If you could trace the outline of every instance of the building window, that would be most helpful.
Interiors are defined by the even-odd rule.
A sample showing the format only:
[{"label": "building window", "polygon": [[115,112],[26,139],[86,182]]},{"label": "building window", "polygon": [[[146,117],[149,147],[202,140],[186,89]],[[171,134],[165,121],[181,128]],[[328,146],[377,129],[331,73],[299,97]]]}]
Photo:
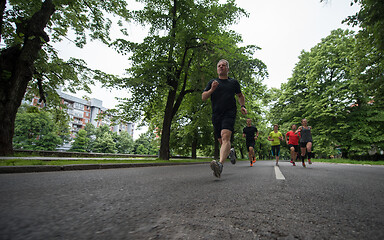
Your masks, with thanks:
[{"label": "building window", "polygon": [[84,109],[84,105],[80,103],[75,102],[74,104],[74,108],[76,109],[83,110]]}]

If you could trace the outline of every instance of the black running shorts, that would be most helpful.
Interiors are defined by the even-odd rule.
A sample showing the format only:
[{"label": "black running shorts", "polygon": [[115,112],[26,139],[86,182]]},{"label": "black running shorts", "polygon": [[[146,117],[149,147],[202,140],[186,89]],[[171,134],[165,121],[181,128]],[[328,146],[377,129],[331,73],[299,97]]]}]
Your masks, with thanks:
[{"label": "black running shorts", "polygon": [[247,152],[248,150],[249,152],[249,147],[252,147],[254,150],[255,146],[255,141],[246,141]]},{"label": "black running shorts", "polygon": [[295,150],[293,151],[298,152],[299,150],[299,145],[288,144],[290,145],[288,145],[290,150],[291,147],[294,147]]},{"label": "black running shorts", "polygon": [[274,145],[276,146],[272,146],[271,150],[272,152],[272,156],[279,156],[280,152],[280,145]]},{"label": "black running shorts", "polygon": [[308,142],[300,142],[300,147],[302,148],[306,148],[306,146]]},{"label": "black running shorts", "polygon": [[214,133],[216,138],[221,138],[221,131],[224,129],[230,130],[232,132],[234,131],[234,127],[236,116],[225,116],[224,114],[224,116],[211,119],[214,127]]}]

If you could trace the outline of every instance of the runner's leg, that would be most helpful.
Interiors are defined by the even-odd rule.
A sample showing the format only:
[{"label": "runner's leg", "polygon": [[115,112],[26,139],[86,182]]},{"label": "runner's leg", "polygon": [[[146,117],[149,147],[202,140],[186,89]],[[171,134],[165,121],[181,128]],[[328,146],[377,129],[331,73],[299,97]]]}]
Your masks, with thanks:
[{"label": "runner's leg", "polygon": [[308,156],[308,163],[311,164],[312,164],[311,160],[312,154],[311,150],[312,148],[312,142],[308,142],[306,145],[307,152]]},{"label": "runner's leg", "polygon": [[255,158],[254,147],[251,146],[249,149],[250,149],[251,155],[250,162],[251,160],[254,164],[255,161]]},{"label": "runner's leg", "polygon": [[305,162],[304,161],[306,152],[306,148],[304,145],[304,148],[301,144],[300,146],[301,154],[301,158],[303,167],[305,167]]},{"label": "runner's leg", "polygon": [[290,148],[291,162],[291,163],[294,162],[295,158],[294,157],[295,153],[295,149],[292,145]]},{"label": "runner's leg", "polygon": [[221,132],[221,140],[220,157],[220,162],[223,164],[229,154],[231,146],[230,140],[232,132],[231,131],[227,129],[223,129]]},{"label": "runner's leg", "polygon": [[278,167],[279,157],[280,150],[279,147],[281,146],[277,145],[279,146],[276,146],[276,164]]},{"label": "runner's leg", "polygon": [[291,162],[293,165],[294,166],[295,166],[295,162],[297,154],[295,151],[295,147],[293,146],[292,145],[290,149],[291,153]]}]

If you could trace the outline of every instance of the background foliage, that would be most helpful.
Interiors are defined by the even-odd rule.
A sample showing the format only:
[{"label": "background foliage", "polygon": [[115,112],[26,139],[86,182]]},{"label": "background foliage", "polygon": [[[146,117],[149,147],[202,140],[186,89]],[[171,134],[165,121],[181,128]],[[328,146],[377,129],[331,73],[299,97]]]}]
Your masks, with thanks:
[{"label": "background foliage", "polygon": [[[165,159],[168,155],[215,155],[218,147],[213,138],[210,102],[201,102],[201,93],[208,81],[216,76],[215,67],[218,59],[225,58],[230,62],[230,76],[239,80],[246,99],[249,116],[261,134],[256,143],[256,150],[260,158],[268,157],[270,144],[266,139],[274,123],[278,123],[283,134],[289,131],[291,123],[299,124],[302,118],[307,118],[313,128],[314,150],[318,156],[327,157],[340,154],[344,157],[362,158],[367,157],[378,158],[384,147],[384,57],[384,2],[379,0],[353,0],[350,4],[360,4],[361,10],[355,15],[348,17],[345,23],[361,27],[358,32],[336,29],[309,50],[302,52],[290,78],[278,89],[268,89],[262,82],[268,75],[266,65],[254,56],[258,46],[242,46],[241,36],[227,28],[241,17],[247,16],[246,10],[236,7],[235,2],[176,0],[172,1],[142,0],[144,8],[137,11],[131,11],[124,0],[98,1],[83,0],[79,1],[55,0],[55,9],[45,29],[53,42],[74,36],[73,43],[82,48],[89,38],[102,41],[120,53],[127,55],[132,64],[127,70],[127,77],[121,78],[95,70],[89,69],[83,60],[72,58],[66,61],[59,58],[56,50],[45,40],[34,64],[34,73],[29,82],[30,96],[37,94],[48,99],[47,109],[40,109],[22,107],[17,114],[13,143],[16,148],[37,149],[54,149],[68,139],[68,119],[62,110],[53,106],[60,104],[55,89],[63,84],[70,90],[82,89],[89,90],[89,85],[100,80],[105,86],[127,88],[132,94],[131,98],[123,99],[118,109],[111,112],[115,115],[130,120],[142,119],[151,129],[135,141],[125,133],[118,135],[110,132],[108,127],[95,128],[90,124],[79,132],[72,147],[72,151],[84,151],[153,154],[161,151]],[[26,40],[27,27],[34,14],[42,8],[42,1],[8,0],[2,16],[1,32],[2,54],[11,49],[21,49]],[[104,14],[114,14],[119,17],[122,34],[127,32],[123,25],[130,21],[149,26],[148,36],[141,42],[130,42],[128,38],[110,39],[112,21]],[[238,114],[236,122],[233,145],[242,157],[246,152],[241,134],[246,119]],[[2,71],[2,79],[10,79],[10,72]],[[284,141],[282,154],[287,155]],[[151,133],[156,130],[161,140]]]}]

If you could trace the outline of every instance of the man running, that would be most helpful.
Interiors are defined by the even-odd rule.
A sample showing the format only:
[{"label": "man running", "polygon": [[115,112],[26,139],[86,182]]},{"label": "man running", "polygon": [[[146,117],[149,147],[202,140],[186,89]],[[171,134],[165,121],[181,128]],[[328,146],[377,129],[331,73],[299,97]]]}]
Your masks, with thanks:
[{"label": "man running", "polygon": [[313,155],[311,151],[312,149],[312,138],[311,129],[313,129],[309,126],[308,125],[307,127],[308,123],[306,119],[302,119],[301,124],[302,122],[302,126],[300,126],[296,132],[300,132],[301,136],[300,141],[300,148],[301,152],[302,166],[306,168],[305,164],[304,159],[305,161],[305,155],[307,151],[308,163],[311,164],[312,164],[311,159]]},{"label": "man running", "polygon": [[278,161],[279,163],[280,145],[280,139],[281,141],[283,140],[283,136],[281,132],[277,130],[279,128],[278,124],[274,124],[274,131],[273,131],[269,134],[268,139],[270,141],[272,141],[272,148],[271,146],[272,156],[276,156],[276,166],[279,166]]},{"label": "man running", "polygon": [[210,80],[202,94],[202,100],[205,101],[210,97],[212,106],[212,124],[213,122],[215,136],[218,140],[221,146],[220,149],[220,158],[219,162],[215,160],[211,162],[210,166],[213,171],[214,176],[220,178],[223,168],[224,161],[228,156],[231,146],[230,138],[234,128],[237,110],[236,101],[234,96],[238,95],[238,100],[241,106],[241,111],[243,115],[247,114],[247,111],[245,107],[245,98],[241,91],[239,82],[236,80],[228,77],[229,69],[229,64],[227,60],[223,59],[218,62],[217,67],[218,78]]},{"label": "man running", "polygon": [[246,138],[246,145],[249,157],[250,162],[250,166],[252,167],[256,160],[255,157],[254,149],[255,145],[255,141],[258,137],[259,133],[256,127],[251,125],[252,121],[249,117],[246,122],[247,122],[247,126],[243,128],[243,137]]},{"label": "man running", "polygon": [[294,165],[292,166],[296,166],[295,162],[298,157],[299,153],[299,134],[301,133],[296,133],[297,127],[294,123],[291,127],[292,130],[286,133],[286,142],[289,147],[290,151],[291,159],[291,163]]}]

